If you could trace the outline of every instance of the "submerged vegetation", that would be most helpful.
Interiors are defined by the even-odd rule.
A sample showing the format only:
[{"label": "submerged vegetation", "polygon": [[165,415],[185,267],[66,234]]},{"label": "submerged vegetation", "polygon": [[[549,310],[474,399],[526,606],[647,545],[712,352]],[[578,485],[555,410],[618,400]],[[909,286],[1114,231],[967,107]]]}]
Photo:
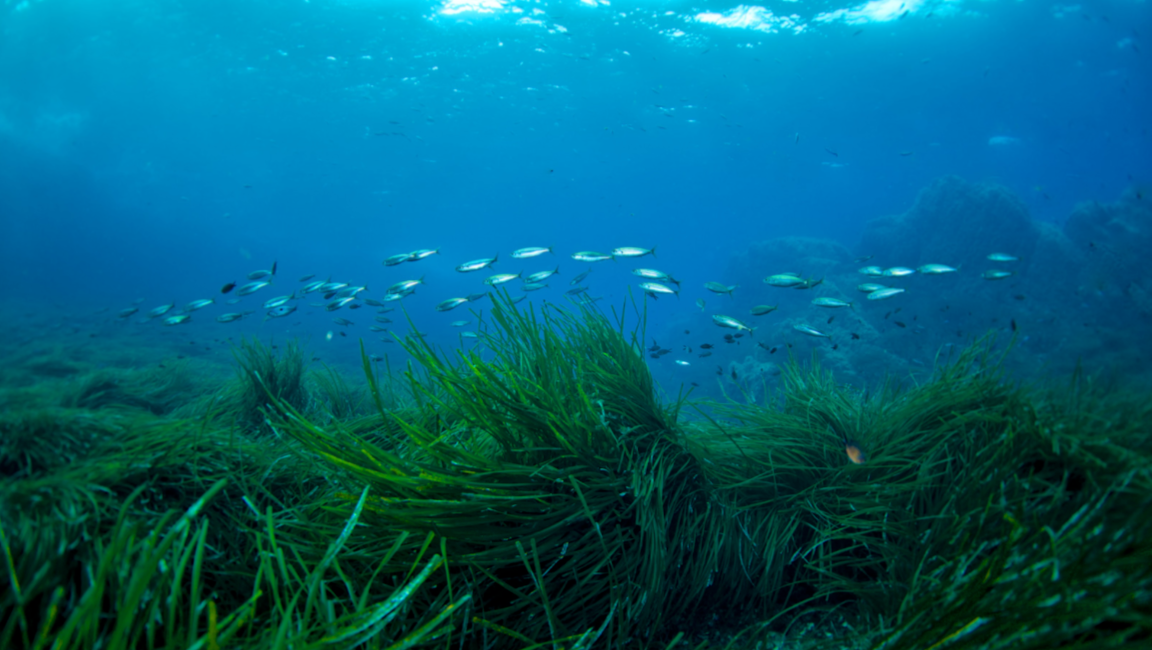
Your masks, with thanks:
[{"label": "submerged vegetation", "polygon": [[214,391],[186,365],[146,371],[98,371],[77,380],[0,396],[0,647],[109,648],[471,648],[774,647],[782,641],[813,648],[1114,648],[1152,639],[1152,401],[1102,388],[1078,374],[1060,388],[1019,387],[1002,375],[992,340],[980,340],[917,386],[890,382],[869,393],[840,384],[816,364],[789,363],[773,401],[754,405],[663,399],[645,364],[640,337],[590,309],[523,311],[498,303],[479,347],[450,358],[414,337],[403,342],[415,362],[401,374],[364,360],[364,384],[328,368],[311,372],[294,342],[276,349],[248,340],[236,350],[237,375]]}]

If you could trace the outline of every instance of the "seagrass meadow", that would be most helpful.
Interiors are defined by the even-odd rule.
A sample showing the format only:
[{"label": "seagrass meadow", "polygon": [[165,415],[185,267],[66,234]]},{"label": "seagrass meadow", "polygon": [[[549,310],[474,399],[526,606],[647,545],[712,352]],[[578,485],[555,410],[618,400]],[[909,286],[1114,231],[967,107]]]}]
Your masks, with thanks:
[{"label": "seagrass meadow", "polygon": [[[899,378],[865,389],[842,384],[813,361],[792,359],[768,401],[699,402],[689,394],[666,395],[653,381],[644,359],[642,334],[589,307],[518,310],[505,300],[494,308],[473,352],[443,352],[414,337],[402,342],[415,361],[401,370],[364,360],[363,378],[311,366],[301,347],[246,341],[235,349],[235,374],[217,378],[183,362],[145,370],[97,371],[73,380],[6,388],[0,394],[0,648],[567,648],[1129,648],[1152,642],[1152,400],[1079,374],[1042,385],[1021,385],[1001,371],[1001,349],[988,337],[939,362],[930,379],[914,383]],[[859,444],[868,457],[858,465],[845,453],[845,439]]]}]

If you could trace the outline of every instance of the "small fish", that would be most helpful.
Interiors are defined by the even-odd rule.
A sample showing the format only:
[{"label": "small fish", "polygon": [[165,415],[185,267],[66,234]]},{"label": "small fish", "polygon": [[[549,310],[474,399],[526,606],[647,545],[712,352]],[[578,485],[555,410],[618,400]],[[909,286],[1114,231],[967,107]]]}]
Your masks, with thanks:
[{"label": "small fish", "polygon": [[319,290],[325,292],[335,292],[340,290],[348,286],[348,283],[334,282],[325,282],[320,285]]},{"label": "small fish", "polygon": [[825,147],[825,151],[830,154],[836,157],[838,157],[838,153],[830,149],[826,148]]},{"label": "small fish", "polygon": [[656,293],[673,294],[678,296],[678,291],[658,282],[645,282],[638,285],[647,293]]},{"label": "small fish", "polygon": [[583,251],[572,254],[572,259],[583,262],[596,262],[614,259],[613,255],[600,253],[592,251]]},{"label": "small fish", "polygon": [[992,253],[987,255],[987,259],[991,261],[1000,262],[1009,262],[1018,261],[1018,257],[1005,253]]},{"label": "small fish", "polygon": [[412,255],[408,253],[389,256],[383,261],[383,265],[388,266],[395,266],[406,262],[412,259]]},{"label": "small fish", "polygon": [[548,284],[542,283],[527,283],[521,286],[523,291],[528,292],[540,290],[548,287]]},{"label": "small fish", "polygon": [[873,255],[869,255],[867,256],[859,257],[854,259],[852,263],[859,263],[866,262],[870,260],[874,257]]},{"label": "small fish", "polygon": [[270,282],[253,282],[248,284],[244,285],[237,289],[236,294],[240,296],[244,296],[249,295],[271,284]]},{"label": "small fish", "polygon": [[873,277],[879,277],[884,275],[884,270],[878,266],[867,266],[857,270],[860,274]]},{"label": "small fish", "polygon": [[379,355],[371,354],[373,355],[369,355],[369,359],[373,361],[374,362],[380,362],[384,360],[384,357],[383,357]]},{"label": "small fish", "polygon": [[530,283],[538,283],[554,275],[559,274],[559,267],[557,267],[553,270],[549,270],[537,272],[525,277],[523,282]]},{"label": "small fish", "polygon": [[174,302],[169,304],[160,306],[153,309],[148,312],[149,318],[155,318],[161,316],[165,314],[175,307]]},{"label": "small fish", "polygon": [[521,277],[521,273],[512,274],[510,273],[506,273],[502,274],[499,274],[488,277],[484,282],[491,286],[496,286],[500,284],[506,283]]},{"label": "small fish", "polygon": [[898,321],[894,321],[895,325],[901,328],[906,328],[906,324],[904,322]]},{"label": "small fish", "polygon": [[706,343],[704,344],[700,344],[699,347],[706,350],[711,349],[714,347],[712,344]]},{"label": "small fish", "polygon": [[297,306],[285,304],[277,307],[266,312],[266,318],[280,318],[288,316],[297,310]]},{"label": "small fish", "polygon": [[793,326],[793,329],[809,336],[827,338],[831,339],[831,335],[819,331],[805,324],[798,324]]},{"label": "small fish", "polygon": [[676,359],[675,362],[677,365],[684,366],[690,366],[690,362],[683,360]]},{"label": "small fish", "polygon": [[881,274],[885,277],[904,277],[916,273],[914,269],[903,267],[892,267],[884,270]]},{"label": "small fish", "polygon": [[373,332],[384,332],[388,331],[388,328],[374,325],[369,326],[369,330]]},{"label": "small fish", "polygon": [[387,324],[394,321],[384,316],[380,315],[375,317],[374,320],[377,322]]},{"label": "small fish", "polygon": [[385,305],[381,301],[374,299],[366,298],[362,300],[366,305],[376,307],[382,307]]},{"label": "small fish", "polygon": [[271,277],[275,275],[277,263],[275,262],[270,270],[259,270],[249,273],[247,277],[250,280],[259,280],[267,277]]},{"label": "small fish", "polygon": [[612,255],[618,257],[640,257],[648,255],[655,255],[655,246],[651,249],[647,249],[636,247],[620,247],[612,250]]},{"label": "small fish", "polygon": [[547,253],[553,253],[552,248],[550,247],[528,247],[516,250],[512,253],[512,257],[518,259],[532,258]]},{"label": "small fish", "polygon": [[471,272],[483,269],[491,266],[498,261],[498,254],[492,258],[487,258],[470,261],[456,267],[456,271],[461,272]]},{"label": "small fish", "polygon": [[295,298],[294,294],[272,298],[265,302],[263,306],[264,309],[272,309],[285,304]]},{"label": "small fish", "polygon": [[998,280],[1007,278],[1013,275],[1013,272],[998,270],[989,270],[982,273],[982,277],[987,280]]},{"label": "small fish", "polygon": [[412,290],[417,286],[424,283],[424,279],[422,276],[420,279],[402,281],[394,284],[385,292],[388,294],[397,294]]},{"label": "small fish", "polygon": [[121,310],[118,314],[118,317],[122,319],[128,318],[139,311],[139,309],[135,307],[132,307]]},{"label": "small fish", "polygon": [[712,318],[713,322],[718,326],[752,333],[755,328],[748,327],[747,325],[737,319],[723,315],[713,315]]},{"label": "small fish", "polygon": [[341,317],[337,317],[332,320],[337,324],[343,326],[349,326],[354,324],[353,322],[348,320]]},{"label": "small fish", "polygon": [[932,274],[943,274],[955,272],[959,269],[941,264],[928,264],[920,266],[916,269],[919,273],[931,275]]},{"label": "small fish", "polygon": [[345,298],[339,299],[326,305],[326,311],[335,311],[355,301],[354,297]]},{"label": "small fish", "polygon": [[229,282],[224,285],[221,289],[221,294],[227,294],[233,290],[236,286],[236,282]]},{"label": "small fish", "polygon": [[450,323],[450,326],[455,327],[463,327],[469,325],[471,321],[469,320],[460,320],[458,321],[454,321]]},{"label": "small fish", "polygon": [[857,286],[857,290],[863,293],[870,293],[888,288],[884,285],[873,283],[865,283]]},{"label": "small fish", "polygon": [[1017,330],[1017,324],[1016,322],[1013,318],[1010,323],[1011,329],[1014,332],[1018,331]]},{"label": "small fish", "polygon": [[823,277],[817,280],[812,280],[811,278],[804,280],[804,282],[799,285],[796,285],[794,288],[798,290],[805,290],[810,289],[823,283],[824,279]]},{"label": "small fish", "polygon": [[319,291],[324,286],[325,282],[321,281],[317,281],[308,284],[301,288],[302,295],[304,295],[312,292]]},{"label": "small fish", "polygon": [[583,293],[587,291],[589,287],[576,287],[567,291],[566,290],[566,295],[578,295]]},{"label": "small fish", "polygon": [[488,293],[476,293],[472,294],[468,294],[467,298],[469,302],[473,302],[484,298],[488,296]]},{"label": "small fish", "polygon": [[226,313],[216,317],[216,321],[223,323],[233,322],[241,319],[246,314],[240,313]]},{"label": "small fish", "polygon": [[367,286],[348,286],[336,292],[336,297],[341,298],[354,296],[362,292],[367,290]]},{"label": "small fish", "polygon": [[181,314],[179,315],[172,316],[163,320],[163,324],[167,326],[174,326],[190,322],[191,316],[187,314]]},{"label": "small fish", "polygon": [[527,298],[527,296],[526,295],[522,295],[516,298],[515,298],[510,301],[510,304],[514,305],[518,304]]},{"label": "small fish", "polygon": [[883,288],[885,289],[880,289],[870,292],[867,297],[868,300],[880,300],[887,299],[905,292],[905,289],[899,288]]},{"label": "small fish", "polygon": [[768,314],[774,311],[778,308],[778,305],[758,305],[751,308],[751,314],[755,316],[760,316]]},{"label": "small fish", "polygon": [[860,445],[845,438],[843,441],[845,446],[846,453],[851,463],[859,465],[862,464],[866,461],[866,456]]},{"label": "small fish", "polygon": [[826,324],[831,324],[835,317],[835,315],[834,315],[832,316],[831,316],[827,319]]},{"label": "small fish", "polygon": [[738,285],[729,286],[716,282],[707,282],[704,286],[708,290],[718,294],[726,294],[731,297],[734,290]]},{"label": "small fish", "polygon": [[315,274],[309,274],[303,276],[299,278],[298,282],[306,282],[310,280],[315,277]]},{"label": "small fish", "polygon": [[593,270],[589,269],[588,270],[576,276],[569,284],[573,286],[580,284],[583,280],[587,278],[592,271]]},{"label": "small fish", "polygon": [[409,253],[409,261],[418,261],[439,253],[439,249],[420,249]]},{"label": "small fish", "polygon": [[478,334],[475,332],[470,331],[466,331],[461,333],[461,336],[467,338],[478,338]]},{"label": "small fish", "polygon": [[714,353],[707,351],[701,353],[697,356],[700,358],[705,358],[710,356]]},{"label": "small fish", "polygon": [[804,284],[805,280],[796,275],[786,273],[784,274],[778,274],[766,277],[763,281],[771,286],[786,288],[799,286]]},{"label": "small fish", "polygon": [[191,312],[208,306],[215,303],[213,299],[200,299],[188,303],[183,309],[184,312]]},{"label": "small fish", "polygon": [[[468,298],[451,298],[440,303],[436,306],[436,310],[442,312],[448,311],[468,302],[469,302]],[[467,321],[456,321],[461,322],[467,323]]]},{"label": "small fish", "polygon": [[813,305],[828,308],[836,308],[851,307],[853,303],[830,297],[819,297],[811,301]]},{"label": "small fish", "polygon": [[854,340],[858,340],[861,338],[860,337],[857,333],[853,332],[852,334],[851,332],[851,338]]},{"label": "small fish", "polygon": [[637,276],[662,282],[669,282],[679,286],[680,283],[671,276],[663,272],[652,269],[639,268],[633,269],[632,273]]},{"label": "small fish", "polygon": [[703,299],[697,299],[696,301],[696,305],[702,312],[705,308],[705,300]]}]

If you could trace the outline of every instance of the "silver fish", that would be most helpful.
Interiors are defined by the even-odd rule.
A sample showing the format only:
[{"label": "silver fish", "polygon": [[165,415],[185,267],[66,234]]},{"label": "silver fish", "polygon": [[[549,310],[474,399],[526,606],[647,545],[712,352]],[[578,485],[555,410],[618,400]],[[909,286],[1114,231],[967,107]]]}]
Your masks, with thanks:
[{"label": "silver fish", "polygon": [[349,286],[337,291],[335,297],[342,298],[354,296],[359,293],[367,290],[367,286]]},{"label": "silver fish", "polygon": [[410,253],[410,261],[418,261],[435,254],[439,254],[439,249],[419,249]]},{"label": "silver fish", "polygon": [[633,269],[632,273],[637,276],[663,282],[669,282],[678,286],[680,283],[671,276],[663,272],[652,269],[639,268]]},{"label": "silver fish", "polygon": [[882,288],[869,293],[867,297],[868,300],[881,300],[890,298],[904,292],[905,290],[901,288]]},{"label": "silver fish", "polygon": [[755,328],[749,327],[745,324],[737,319],[723,315],[713,315],[712,319],[715,324],[721,327],[735,329],[739,331],[746,331],[751,334]]},{"label": "silver fish", "polygon": [[382,316],[377,316],[373,319],[377,322],[385,324],[392,323],[393,320],[381,315]]},{"label": "silver fish", "polygon": [[867,266],[859,269],[859,273],[867,276],[880,277],[884,275],[884,270],[878,266]]},{"label": "silver fish", "polygon": [[576,287],[564,292],[568,295],[578,295],[583,293],[587,291],[589,287]]},{"label": "silver fish", "polygon": [[612,255],[620,257],[641,257],[647,255],[655,255],[655,246],[651,249],[647,249],[636,247],[620,247],[613,250]]},{"label": "silver fish", "polygon": [[928,264],[920,266],[916,270],[922,274],[942,274],[955,272],[959,269],[941,264]]},{"label": "silver fish", "polygon": [[593,270],[589,269],[584,272],[577,275],[570,283],[570,285],[576,285],[580,284],[583,280],[587,278],[592,271]]},{"label": "silver fish", "polygon": [[865,283],[857,286],[857,290],[863,293],[869,293],[888,288],[884,285],[873,283]]},{"label": "silver fish", "polygon": [[831,335],[819,331],[806,324],[798,324],[793,326],[793,329],[809,336],[827,338],[831,339]]},{"label": "silver fish", "polygon": [[348,297],[336,300],[326,305],[326,311],[335,311],[355,301],[355,297]]},{"label": "silver fish", "polygon": [[471,294],[467,296],[468,301],[473,302],[477,300],[483,299],[489,295],[488,293],[474,293],[476,294]]},{"label": "silver fish", "polygon": [[914,269],[903,267],[892,267],[884,270],[881,274],[885,277],[902,277],[917,273]]},{"label": "silver fish", "polygon": [[279,318],[288,316],[297,310],[296,305],[289,305],[285,304],[277,307],[266,312],[267,318]]},{"label": "silver fish", "polygon": [[389,288],[386,293],[391,294],[397,294],[412,290],[417,286],[425,282],[422,276],[419,280],[407,280],[396,283]]},{"label": "silver fish", "polygon": [[527,296],[526,295],[522,295],[516,298],[515,298],[510,301],[511,304],[514,305],[518,304],[527,298]]},{"label": "silver fish", "polygon": [[369,326],[369,330],[373,332],[384,332],[388,331],[388,328],[382,327],[375,325]]},{"label": "silver fish", "polygon": [[529,247],[527,248],[522,248],[517,250],[512,253],[512,257],[518,259],[529,258],[541,255],[545,253],[553,253],[551,246],[546,248],[540,247]]},{"label": "silver fish", "polygon": [[149,318],[155,318],[161,316],[165,314],[175,307],[174,302],[169,304],[160,306],[153,309],[148,312]]},{"label": "silver fish", "polygon": [[819,297],[811,301],[813,305],[829,308],[836,308],[851,307],[853,303],[830,297]]},{"label": "silver fish", "polygon": [[764,279],[765,283],[771,286],[786,288],[794,287],[803,285],[806,281],[798,276],[790,274],[775,274]]},{"label": "silver fish", "polygon": [[686,366],[690,366],[690,362],[683,360],[675,360],[676,365]]},{"label": "silver fish", "polygon": [[498,254],[492,258],[479,259],[467,262],[456,267],[456,271],[461,272],[472,272],[489,267],[498,261]]},{"label": "silver fish", "polygon": [[265,302],[263,306],[264,309],[272,309],[283,305],[295,298],[294,294],[272,298]]},{"label": "silver fish", "polygon": [[1013,275],[1013,273],[1009,271],[997,270],[989,270],[982,273],[982,277],[987,280],[997,280],[1004,279]]},{"label": "silver fish", "polygon": [[1005,253],[992,253],[987,256],[987,260],[998,262],[1007,262],[1018,261],[1018,257]]},{"label": "silver fish", "polygon": [[314,277],[315,277],[315,274],[309,274],[301,277],[298,281],[301,282],[306,282],[310,280]]},{"label": "silver fish", "polygon": [[596,262],[614,259],[612,255],[600,253],[592,251],[582,251],[571,255],[573,260],[585,262]]},{"label": "silver fish", "polygon": [[468,325],[472,321],[468,320],[462,320],[458,321],[454,321],[449,325],[455,327],[463,327]]},{"label": "silver fish", "polygon": [[726,294],[731,297],[734,290],[738,285],[727,286],[717,282],[709,282],[704,285],[706,289],[718,294]]},{"label": "silver fish", "polygon": [[316,281],[308,284],[301,288],[301,293],[306,294],[317,291],[321,289],[325,283],[324,281]]},{"label": "silver fish", "polygon": [[501,284],[506,283],[521,277],[520,273],[513,274],[509,273],[504,273],[491,276],[486,279],[484,283],[491,286],[495,286]]},{"label": "silver fish", "polygon": [[320,285],[319,290],[325,292],[334,292],[349,286],[347,283],[335,282],[325,282]]},{"label": "silver fish", "polygon": [[557,269],[538,272],[525,277],[524,280],[527,283],[538,283],[554,275],[559,274],[559,267],[555,267]]},{"label": "silver fish", "polygon": [[214,304],[214,299],[200,299],[188,303],[183,309],[184,312],[191,312],[208,306]]},{"label": "silver fish", "polygon": [[523,291],[528,292],[540,290],[548,287],[548,284],[542,283],[527,283],[521,286]]},{"label": "silver fish", "polygon": [[375,307],[383,307],[385,304],[378,300],[366,298],[362,301],[367,305]]},{"label": "silver fish", "polygon": [[348,320],[341,317],[336,317],[332,321],[341,326],[349,326],[354,324],[353,322]]},{"label": "silver fish", "polygon": [[754,306],[751,310],[752,315],[757,316],[765,315],[770,313],[778,308],[778,305],[774,305],[770,306],[766,305],[757,305],[759,306]]},{"label": "silver fish", "polygon": [[478,334],[476,332],[466,331],[461,333],[461,336],[467,338],[478,338]]},{"label": "silver fish", "polygon": [[706,304],[704,299],[697,299],[696,302],[697,307],[702,311],[705,309],[705,304]]},{"label": "silver fish", "polygon": [[259,270],[250,273],[247,275],[247,279],[252,280],[259,280],[264,278],[273,276],[273,272],[269,270]]},{"label": "silver fish", "polygon": [[179,314],[181,315],[172,316],[163,320],[163,324],[167,326],[173,326],[190,322],[191,316],[187,314]]},{"label": "silver fish", "polygon": [[442,312],[451,310],[470,301],[466,298],[451,298],[440,303],[436,306],[436,310]]},{"label": "silver fish", "polygon": [[233,322],[241,319],[246,314],[242,313],[226,313],[216,317],[216,321],[223,323]]},{"label": "silver fish", "polygon": [[271,284],[270,282],[253,282],[242,286],[236,290],[236,294],[239,296],[249,295]]},{"label": "silver fish", "polygon": [[131,316],[139,311],[139,309],[135,307],[131,307],[126,309],[121,310],[118,315],[119,318],[127,318]]},{"label": "silver fish", "polygon": [[413,256],[409,253],[388,256],[382,263],[386,266],[393,266],[401,264],[410,260]]},{"label": "silver fish", "polygon": [[645,292],[656,293],[673,294],[678,296],[678,291],[667,286],[656,282],[644,282],[639,285]]}]

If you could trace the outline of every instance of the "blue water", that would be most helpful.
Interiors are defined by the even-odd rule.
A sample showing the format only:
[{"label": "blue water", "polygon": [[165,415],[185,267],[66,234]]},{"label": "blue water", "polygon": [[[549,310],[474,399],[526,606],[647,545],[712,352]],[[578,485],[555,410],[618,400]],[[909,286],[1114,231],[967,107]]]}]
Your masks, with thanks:
[{"label": "blue water", "polygon": [[[458,345],[449,321],[469,317],[465,309],[438,314],[439,301],[483,290],[488,271],[461,275],[455,265],[500,253],[494,272],[531,272],[559,266],[562,274],[532,301],[561,301],[570,279],[588,266],[569,259],[573,251],[656,246],[656,259],[598,263],[588,282],[603,306],[620,305],[639,281],[628,270],[641,265],[668,271],[685,283],[680,296],[649,303],[649,335],[695,307],[694,300],[721,301],[701,285],[724,278],[730,259],[754,242],[793,234],[835,240],[854,250],[868,220],[907,211],[923,188],[944,174],[1001,184],[1019,197],[1035,220],[1061,224],[1079,202],[1108,201],[1152,178],[1149,67],[1152,9],[1142,1],[1093,2],[1072,6],[1038,2],[774,3],[613,1],[372,2],[7,0],[0,7],[0,248],[6,313],[35,330],[63,322],[95,337],[303,337],[326,358],[355,360],[361,336],[374,352],[398,352],[367,331],[374,309],[328,313],[307,295],[290,318],[264,321],[260,302],[298,289],[304,274],[367,286],[376,299],[395,281],[424,277],[426,284],[402,303],[416,326],[440,346]],[[151,307],[205,298],[218,301],[178,328],[137,322]],[[229,307],[220,287],[278,262],[276,284]],[[383,258],[421,248],[441,249],[441,255],[389,269]],[[554,246],[556,254],[521,262],[508,254],[526,246]],[[219,313],[255,310],[237,323],[215,323]],[[114,315],[141,298],[141,312],[122,323]],[[346,330],[331,323],[334,315],[357,322]]]}]

